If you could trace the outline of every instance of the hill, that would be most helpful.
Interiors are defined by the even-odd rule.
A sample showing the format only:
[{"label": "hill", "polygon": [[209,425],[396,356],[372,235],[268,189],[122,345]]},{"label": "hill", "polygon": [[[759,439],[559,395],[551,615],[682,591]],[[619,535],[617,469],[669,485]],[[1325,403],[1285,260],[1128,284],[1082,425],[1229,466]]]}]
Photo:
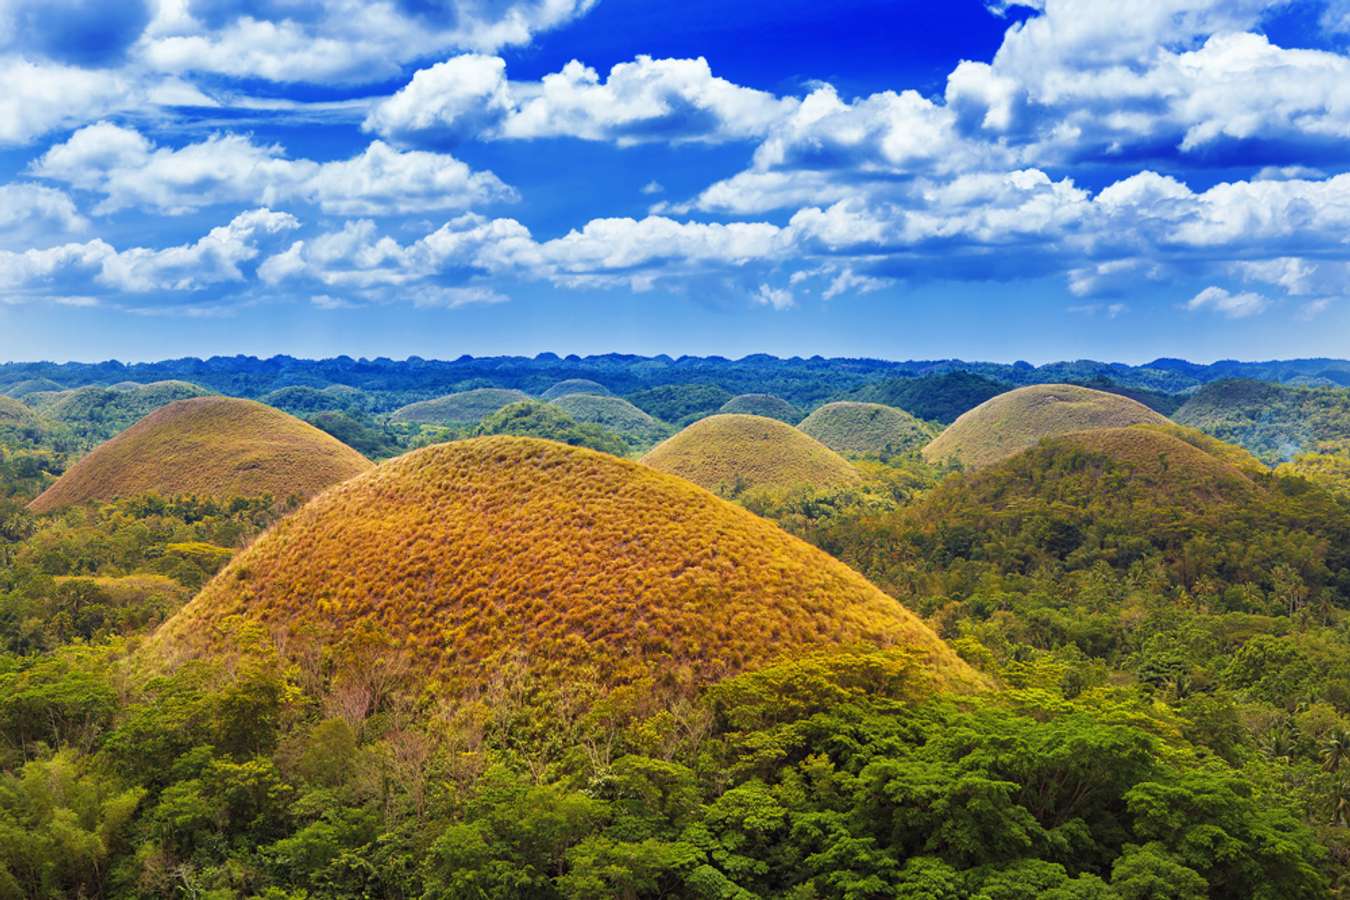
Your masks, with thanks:
[{"label": "hill", "polygon": [[867,385],[849,395],[851,399],[868,402],[875,402],[904,410],[923,420],[950,423],[962,414],[984,402],[1010,389],[1010,384],[970,372],[954,371],[911,377],[891,378]]},{"label": "hill", "polygon": [[22,399],[33,393],[44,393],[59,392],[63,390],[62,385],[50,379],[42,378],[20,380],[15,383],[6,385],[0,393],[10,397]]},{"label": "hill", "polygon": [[1176,421],[1202,430],[1226,441],[1242,445],[1268,464],[1290,459],[1301,453],[1319,451],[1324,444],[1350,440],[1350,390],[1339,388],[1314,388],[1272,384],[1247,380],[1231,379],[1212,383],[1201,388],[1176,411]]},{"label": "hill", "polygon": [[776,419],[794,425],[802,419],[801,411],[784,399],[770,394],[752,393],[734,396],[721,406],[718,412],[724,414],[738,414],[760,416]]},{"label": "hill", "polygon": [[477,424],[484,418],[508,405],[532,399],[528,394],[515,389],[478,388],[408,405],[396,410],[390,417],[395,421],[419,424],[454,425]]},{"label": "hill", "polygon": [[89,446],[110,438],[161,407],[179,400],[207,396],[210,392],[197,385],[181,381],[162,381],[146,384],[126,383],[111,387],[91,386],[51,393],[32,393],[24,400],[42,416],[67,428]]},{"label": "hill", "polygon": [[778,420],[756,416],[719,414],[696,422],[660,444],[642,458],[643,463],[656,469],[676,475],[719,493],[734,494],[751,487],[788,487],[800,485],[819,487],[841,487],[859,483],[862,477],[846,460],[813,438]]},{"label": "hill", "polygon": [[538,438],[590,449],[618,456],[627,456],[629,447],[620,436],[596,424],[579,422],[555,405],[531,399],[506,406],[483,419],[476,431],[477,436],[492,436],[497,435]]},{"label": "hill", "polygon": [[452,442],[408,454],[323,494],[254,543],[150,639],[145,650],[153,666],[232,650],[231,616],[261,625],[293,654],[312,653],[306,639],[330,648],[369,625],[385,632],[406,654],[408,664],[455,693],[471,689],[504,666],[519,663],[554,676],[612,685],[652,676],[684,687],[817,649],[860,644],[914,647],[942,682],[973,685],[979,678],[919,620],[843,565],[757,517],[681,480],[611,456],[534,439],[495,437]]},{"label": "hill", "polygon": [[732,399],[732,393],[716,385],[694,383],[663,385],[636,392],[627,396],[632,403],[658,420],[682,426],[717,412],[725,403]]},{"label": "hill", "polygon": [[880,404],[851,401],[838,401],[818,408],[799,424],[799,429],[839,453],[866,455],[888,455],[906,452],[923,446],[932,439],[933,433],[928,426],[902,410]]},{"label": "hill", "polygon": [[48,431],[48,426],[30,409],[22,401],[0,394],[0,445],[27,446],[40,442]]},{"label": "hill", "polygon": [[307,497],[372,467],[368,460],[319,429],[263,404],[235,398],[208,397],[176,402],[160,409],[82,458],[29,506],[34,512],[46,512],[94,500],[103,501],[149,493],[167,496],[192,495],[222,499],[269,494],[278,498]]},{"label": "hill", "polygon": [[613,393],[603,385],[595,381],[587,379],[566,379],[551,386],[540,394],[541,399],[551,401],[568,395],[579,394],[609,396]]},{"label": "hill", "polygon": [[372,405],[370,396],[364,391],[344,385],[331,385],[322,389],[309,386],[290,386],[269,393],[261,398],[262,402],[297,416],[303,416],[323,412],[339,412],[358,415],[370,412]]},{"label": "hill", "polygon": [[649,415],[628,401],[617,397],[575,393],[559,397],[551,402],[578,422],[595,424],[617,434],[634,449],[645,449],[669,436],[674,429]]},{"label": "hill", "polygon": [[1001,394],[962,415],[922,451],[930,462],[956,461],[969,468],[986,466],[1033,446],[1043,438],[1090,429],[1121,427],[1136,424],[1169,424],[1167,419],[1134,400],[1122,396],[1071,385],[1034,385]]}]

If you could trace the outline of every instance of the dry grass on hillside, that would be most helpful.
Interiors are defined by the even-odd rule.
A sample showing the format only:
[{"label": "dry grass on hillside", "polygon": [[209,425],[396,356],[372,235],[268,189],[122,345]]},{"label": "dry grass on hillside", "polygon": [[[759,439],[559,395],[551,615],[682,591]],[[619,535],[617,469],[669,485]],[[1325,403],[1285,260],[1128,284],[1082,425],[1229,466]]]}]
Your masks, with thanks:
[{"label": "dry grass on hillside", "polygon": [[486,417],[508,405],[532,399],[529,395],[519,390],[492,388],[482,388],[452,394],[429,400],[414,403],[396,410],[390,417],[395,421],[419,424],[452,425],[476,424]]},{"label": "dry grass on hillside", "polygon": [[813,438],[778,420],[757,416],[720,414],[696,422],[651,450],[641,461],[653,468],[676,475],[724,495],[753,487],[841,487],[860,483],[861,474],[839,455]]},{"label": "dry grass on hillside", "polygon": [[540,398],[547,401],[551,401],[565,396],[578,394],[585,395],[609,396],[613,393],[603,385],[595,381],[588,379],[575,378],[561,381],[551,386],[540,394]]},{"label": "dry grass on hillside", "polygon": [[1221,448],[1203,448],[1163,429],[1145,426],[1095,429],[1057,437],[1046,442],[1045,446],[1058,447],[1070,446],[1092,453],[1105,455],[1129,468],[1133,483],[1164,489],[1159,497],[1179,504],[1189,497],[1210,500],[1220,497],[1244,497],[1254,491],[1253,472],[1235,465]]},{"label": "dry grass on hillside", "polygon": [[19,428],[35,428],[40,426],[40,421],[35,413],[19,400],[0,394],[0,427]]},{"label": "dry grass on hillside", "polygon": [[901,453],[921,447],[932,439],[933,431],[925,424],[902,410],[876,403],[845,401],[826,404],[813,412],[798,425],[799,429],[838,453],[871,455]]},{"label": "dry grass on hillside", "polygon": [[1138,402],[1122,396],[1072,385],[1038,385],[1016,389],[995,397],[962,415],[922,451],[930,462],[956,461],[968,468],[987,466],[1031,447],[1046,437],[1099,428],[1115,428],[1138,424],[1167,425],[1169,420]]},{"label": "dry grass on hillside", "polygon": [[1221,440],[1195,428],[1170,422],[1162,425],[1142,425],[1137,427],[1157,430],[1197,447],[1208,454],[1231,464],[1249,474],[1265,474],[1272,471],[1247,449]]},{"label": "dry grass on hillside", "polygon": [[287,414],[254,401],[220,397],[207,397],[176,402],[156,411],[81,459],[30,505],[35,512],[45,512],[94,500],[105,501],[142,494],[187,495],[225,499],[237,496],[309,497],[372,466],[362,455],[318,429]]},{"label": "dry grass on hillside", "polygon": [[775,395],[760,393],[735,395],[721,407],[719,412],[723,414],[737,414],[761,416],[780,420],[792,424],[798,423],[802,417],[801,411],[787,401]]},{"label": "dry grass on hillside", "polygon": [[977,685],[981,680],[922,622],[843,564],[742,509],[672,476],[597,452],[529,438],[489,437],[438,445],[406,455],[325,493],[255,542],[152,638],[144,651],[152,668],[194,656],[230,652],[234,629],[247,622],[263,627],[288,654],[311,654],[372,623],[399,643],[414,669],[451,693],[472,688],[505,664],[522,664],[557,678],[591,678],[608,686],[650,676],[686,688],[802,652],[849,645],[904,646],[922,654],[943,685]]}]

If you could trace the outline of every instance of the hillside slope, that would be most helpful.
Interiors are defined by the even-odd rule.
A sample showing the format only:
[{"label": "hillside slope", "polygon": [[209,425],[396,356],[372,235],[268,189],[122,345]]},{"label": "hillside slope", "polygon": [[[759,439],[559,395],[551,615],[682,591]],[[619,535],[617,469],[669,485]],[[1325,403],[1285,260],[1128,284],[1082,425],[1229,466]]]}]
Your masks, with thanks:
[{"label": "hillside slope", "polygon": [[614,684],[651,676],[685,685],[707,681],[806,651],[861,643],[915,648],[944,684],[974,684],[980,679],[924,624],[845,566],[753,515],[677,478],[600,453],[530,438],[492,437],[442,444],[406,455],[327,492],[256,541],[153,637],[145,651],[157,666],[197,655],[228,653],[233,644],[227,622],[234,615],[286,636],[289,652],[301,653],[302,634],[328,647],[359,628],[375,624],[404,649],[414,670],[440,679],[451,692],[470,689],[484,676],[513,661],[558,677]]},{"label": "hillside slope", "polygon": [[394,411],[391,420],[418,424],[459,425],[479,423],[486,417],[508,405],[533,399],[527,394],[515,389],[481,388],[457,393],[411,404]]},{"label": "hillside slope", "polygon": [[628,401],[617,397],[574,393],[559,397],[551,402],[579,422],[595,424],[617,434],[634,448],[646,448],[669,436],[674,429],[643,411]]},{"label": "hillside slope", "polygon": [[797,424],[802,419],[802,412],[789,402],[775,395],[760,393],[749,393],[735,396],[724,403],[718,411],[724,414],[738,414],[760,416],[777,419],[790,424]]},{"label": "hillside slope", "polygon": [[882,454],[903,453],[920,447],[932,440],[933,432],[920,421],[902,410],[880,404],[851,401],[829,403],[815,410],[798,425],[799,429],[836,452],[850,454]]},{"label": "hillside slope", "polygon": [[969,468],[977,468],[998,462],[1034,445],[1044,438],[1096,428],[1114,428],[1137,424],[1167,425],[1169,420],[1140,403],[1122,396],[1071,385],[1038,385],[1016,389],[995,397],[962,415],[922,451],[930,462],[956,461]]},{"label": "hillside slope", "polygon": [[612,392],[602,384],[589,379],[566,379],[554,384],[540,394],[540,398],[547,401],[551,401],[568,395],[579,394],[603,396],[611,396]]},{"label": "hillside slope", "polygon": [[154,412],[80,460],[29,506],[38,513],[95,500],[103,501],[146,493],[165,495],[194,495],[224,499],[239,496],[310,497],[327,487],[370,469],[371,463],[355,451],[311,425],[260,403],[236,398],[208,397],[176,402]]},{"label": "hillside slope", "polygon": [[679,476],[711,490],[726,494],[752,487],[788,487],[802,485],[821,487],[842,487],[858,483],[862,477],[846,460],[813,438],[779,420],[756,416],[720,414],[696,422],[655,447],[641,460],[653,468]]},{"label": "hillside slope", "polygon": [[1350,440],[1350,391],[1342,388],[1309,388],[1233,379],[1215,382],[1200,389],[1176,411],[1176,421],[1199,429],[1229,442],[1242,445],[1268,464],[1290,459],[1301,453],[1320,450],[1327,444]]}]

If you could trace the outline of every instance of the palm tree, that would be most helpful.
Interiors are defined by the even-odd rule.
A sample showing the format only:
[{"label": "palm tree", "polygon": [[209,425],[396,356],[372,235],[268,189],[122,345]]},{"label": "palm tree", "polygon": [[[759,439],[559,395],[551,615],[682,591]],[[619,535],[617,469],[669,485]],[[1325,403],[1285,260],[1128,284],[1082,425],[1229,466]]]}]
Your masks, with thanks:
[{"label": "palm tree", "polygon": [[1320,748],[1323,769],[1328,772],[1337,772],[1350,758],[1350,731],[1342,728],[1334,728],[1324,739]]}]

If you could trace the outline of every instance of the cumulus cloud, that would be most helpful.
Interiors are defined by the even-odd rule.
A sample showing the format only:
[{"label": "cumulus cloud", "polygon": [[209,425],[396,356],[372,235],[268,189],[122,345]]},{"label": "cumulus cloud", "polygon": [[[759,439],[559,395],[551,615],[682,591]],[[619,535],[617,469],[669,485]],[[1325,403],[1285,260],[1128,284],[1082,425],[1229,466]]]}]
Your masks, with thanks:
[{"label": "cumulus cloud", "polygon": [[0,184],[0,246],[31,246],[55,236],[65,236],[84,231],[90,223],[79,213],[73,200],[64,192],[45,186],[29,183]]},{"label": "cumulus cloud", "polygon": [[1263,295],[1253,292],[1233,293],[1221,287],[1211,286],[1201,291],[1187,302],[1186,308],[1191,311],[1213,311],[1234,319],[1246,318],[1263,312],[1270,304],[1270,300]]},{"label": "cumulus cloud", "polygon": [[93,71],[60,64],[33,61],[16,56],[0,57],[0,83],[5,86],[0,92],[0,145],[22,145],[52,131],[83,123],[119,109],[128,108],[144,96],[140,86],[123,74],[113,71]]},{"label": "cumulus cloud", "polygon": [[191,292],[226,283],[246,281],[243,266],[259,257],[263,241],[299,227],[298,221],[290,215],[265,209],[256,209],[240,214],[227,224],[214,229],[194,243],[159,249],[137,247],[120,251],[102,239],[22,251],[0,251],[0,280],[5,283],[10,296],[92,296],[109,293]]},{"label": "cumulus cloud", "polygon": [[651,141],[725,141],[760,137],[792,110],[798,101],[737,85],[714,76],[706,59],[655,59],[645,56],[613,66],[604,80],[596,70],[575,60],[537,82],[508,82],[502,58],[466,54],[417,72],[404,88],[377,106],[366,119],[365,129],[404,143],[443,145],[476,136],[493,139],[523,139],[565,137],[627,145]]},{"label": "cumulus cloud", "polygon": [[515,199],[515,192],[489,171],[476,172],[452,156],[422,151],[400,151],[380,141],[372,142],[364,152],[348,160],[321,163],[287,158],[279,145],[262,146],[241,135],[222,134],[179,148],[158,147],[137,131],[105,122],[79,129],[66,142],[52,146],[31,168],[35,175],[103,195],[98,212],[111,212],[130,207],[151,208],[175,215],[218,203],[276,204],[293,201],[317,204],[325,211],[345,215],[374,215],[452,209]]},{"label": "cumulus cloud", "polygon": [[163,3],[142,44],[141,56],[148,65],[171,74],[200,73],[283,82],[367,84],[398,76],[405,64],[459,50],[486,52],[526,44],[538,33],[563,25],[589,10],[595,0],[392,0],[375,3],[359,0],[191,0],[184,3]]}]

